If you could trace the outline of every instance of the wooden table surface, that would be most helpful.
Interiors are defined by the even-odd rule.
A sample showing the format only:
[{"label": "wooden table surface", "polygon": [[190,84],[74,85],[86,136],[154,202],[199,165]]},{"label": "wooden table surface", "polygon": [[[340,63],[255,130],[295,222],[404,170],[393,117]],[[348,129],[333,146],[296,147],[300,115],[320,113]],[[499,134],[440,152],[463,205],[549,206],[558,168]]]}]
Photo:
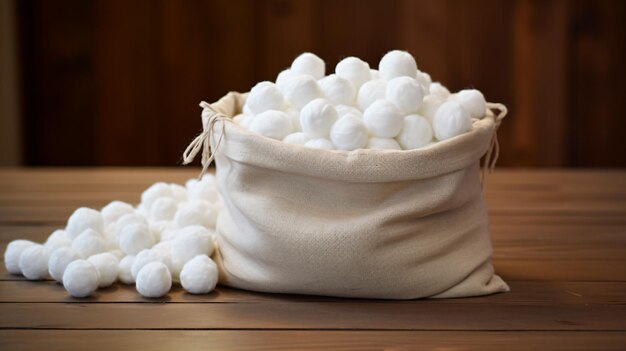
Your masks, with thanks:
[{"label": "wooden table surface", "polygon": [[[440,300],[382,301],[255,293],[221,287],[209,295],[192,296],[176,286],[166,298],[154,300],[143,299],[132,286],[116,285],[86,299],[72,299],[61,286],[51,281],[31,282],[7,273],[3,265],[0,269],[0,350],[27,349],[47,350],[196,349],[349,349],[358,350],[383,349],[496,350],[626,350],[626,171],[499,170],[488,179],[487,196],[496,271],[511,285],[511,292],[486,297]],[[10,241],[21,237],[42,242],[54,228],[63,227],[68,217],[77,206],[100,207],[115,199],[136,203],[141,191],[155,181],[183,182],[197,174],[197,169],[0,169],[0,250]]]}]

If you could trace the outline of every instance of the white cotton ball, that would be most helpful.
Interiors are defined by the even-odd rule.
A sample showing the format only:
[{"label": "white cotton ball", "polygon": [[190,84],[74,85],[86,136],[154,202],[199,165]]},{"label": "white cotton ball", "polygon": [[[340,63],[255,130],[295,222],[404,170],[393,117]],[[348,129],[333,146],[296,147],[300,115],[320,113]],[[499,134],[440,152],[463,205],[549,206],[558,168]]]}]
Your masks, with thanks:
[{"label": "white cotton ball", "polygon": [[377,100],[366,109],[363,115],[363,120],[372,135],[381,138],[394,138],[399,134],[403,126],[404,117],[399,109],[392,103],[386,100]]},{"label": "white cotton ball", "polygon": [[416,113],[423,102],[424,92],[422,87],[416,79],[410,77],[402,76],[390,80],[387,84],[385,97],[391,102],[405,115]]},{"label": "white cotton ball", "polygon": [[353,106],[347,105],[336,105],[335,108],[338,114],[339,119],[340,118],[347,114],[353,114],[357,116],[362,119],[362,112],[357,108]]},{"label": "white cotton ball", "polygon": [[453,100],[458,102],[469,114],[471,118],[475,118],[479,119],[485,116],[486,112],[486,101],[483,95],[479,90],[473,89],[465,89],[467,90],[462,90],[455,94],[452,98]]},{"label": "white cotton ball", "polygon": [[109,251],[111,254],[115,256],[118,260],[118,261],[125,257],[127,255],[124,252],[118,249],[116,249]]},{"label": "white cotton ball", "polygon": [[300,112],[296,109],[290,107],[284,112],[288,115],[292,125],[292,132],[299,132],[301,131],[300,118],[299,116]]},{"label": "white cotton ball", "polygon": [[98,232],[102,232],[104,229],[104,223],[102,215],[97,211],[91,208],[81,207],[74,211],[74,213],[69,217],[66,228],[66,232],[71,240],[75,239],[80,234],[87,229],[92,229]]},{"label": "white cotton ball", "polygon": [[188,226],[197,225],[203,226],[209,228],[214,228],[216,223],[217,215],[217,208],[208,201],[196,200],[182,204],[179,208],[174,218],[174,223],[177,228],[183,228]]},{"label": "white cotton ball", "polygon": [[37,244],[28,240],[19,240],[13,240],[8,244],[4,254],[4,260],[5,266],[8,272],[12,274],[20,274],[23,272],[20,270],[19,263],[20,257],[24,250],[29,247]]},{"label": "white cotton ball", "polygon": [[438,109],[445,100],[442,100],[439,96],[430,94],[424,97],[422,104],[419,109],[418,113],[425,118],[432,124],[433,119]]},{"label": "white cotton ball", "polygon": [[141,205],[145,207],[148,211],[149,210],[153,202],[159,198],[164,197],[173,197],[172,191],[168,184],[161,182],[157,182],[145,190],[141,195]]},{"label": "white cotton ball", "polygon": [[268,110],[257,115],[248,127],[252,131],[269,138],[281,140],[287,135],[292,132],[293,128],[290,118],[284,111]]},{"label": "white cotton ball", "polygon": [[432,124],[435,136],[440,141],[445,140],[464,133],[470,130],[471,126],[471,118],[468,112],[456,101],[447,101],[440,106],[436,113]]},{"label": "white cotton ball", "polygon": [[169,267],[173,267],[170,252],[164,252],[163,250],[145,249],[136,255],[130,270],[133,279],[136,279],[139,272],[143,267],[149,263],[154,262],[161,262]]},{"label": "white cotton ball", "polygon": [[139,213],[135,212],[136,213],[132,213],[124,215],[117,221],[115,226],[117,231],[121,231],[121,229],[131,224],[135,224],[136,223],[148,225],[148,221],[146,217],[145,217]]},{"label": "white cotton ball", "polygon": [[157,221],[151,222],[148,226],[150,231],[153,235],[155,239],[155,243],[161,240],[162,233],[168,230],[175,229],[176,229],[175,223],[171,220],[160,220],[162,221]]},{"label": "white cotton ball", "polygon": [[415,60],[412,55],[405,51],[396,50],[386,53],[379,63],[379,69],[381,77],[385,80],[389,81],[396,77],[405,76],[414,78],[417,74],[417,65]]},{"label": "white cotton ball", "polygon": [[[254,114],[250,109],[250,107],[248,105],[244,104],[242,108],[242,113],[246,116],[253,116]],[[204,120],[203,118],[203,122],[204,124]]]},{"label": "white cotton ball", "polygon": [[186,291],[192,294],[206,294],[214,290],[218,280],[218,273],[216,264],[206,255],[198,255],[186,263],[181,270],[180,277],[181,284]]},{"label": "white cotton ball", "polygon": [[340,61],[337,65],[335,69],[335,73],[339,76],[351,82],[355,89],[359,89],[363,84],[371,79],[371,75],[369,65],[368,63],[363,61],[356,57],[347,57]]},{"label": "white cotton ball", "polygon": [[320,87],[328,101],[336,105],[341,104],[350,105],[354,102],[356,95],[356,91],[351,82],[335,74],[328,75],[319,81]]},{"label": "white cotton ball", "polygon": [[253,114],[257,115],[269,110],[282,110],[286,107],[286,103],[282,93],[274,83],[268,81],[264,81],[256,84],[250,91],[246,100],[246,106],[248,106]]},{"label": "white cotton ball", "polygon": [[309,139],[304,132],[298,132],[287,135],[282,141],[288,144],[299,145],[304,145]]},{"label": "white cotton ball", "polygon": [[285,84],[285,98],[290,106],[300,110],[311,101],[323,97],[323,93],[317,81],[312,76],[306,75],[297,75],[289,79]]},{"label": "white cotton ball", "polygon": [[156,298],[161,297],[168,293],[171,288],[172,282],[172,278],[169,270],[167,266],[160,262],[151,262],[143,267],[139,272],[136,279],[136,290],[143,296],[149,298]]},{"label": "white cotton ball", "polygon": [[177,202],[173,198],[169,197],[162,197],[155,200],[152,204],[149,210],[149,218],[155,221],[164,220],[169,220],[173,219],[178,207]]},{"label": "white cotton ball", "polygon": [[187,201],[187,189],[183,186],[179,184],[178,184],[173,183],[169,184],[172,194],[172,198],[178,203],[182,202]]},{"label": "white cotton ball", "polygon": [[189,260],[195,256],[203,254],[209,256],[213,253],[215,236],[213,231],[201,226],[190,226],[180,230],[179,234],[171,241],[171,250],[170,248],[172,263],[179,269]]},{"label": "white cotton ball", "polygon": [[104,207],[100,211],[104,221],[105,225],[107,225],[116,221],[124,215],[132,213],[135,211],[132,205],[121,201],[112,201]]},{"label": "white cotton ball", "polygon": [[63,279],[63,275],[67,267],[70,263],[74,261],[82,258],[80,254],[70,247],[62,247],[53,251],[48,261],[48,271],[51,277],[55,280],[62,283]]},{"label": "white cotton ball", "polygon": [[[289,69],[284,69],[286,70],[281,71],[278,75],[275,83],[278,89],[284,94],[285,94],[288,81],[297,75]],[[248,114],[245,112],[244,110],[244,114]]]},{"label": "white cotton ball", "polygon": [[386,82],[382,80],[372,80],[367,82],[362,85],[358,92],[357,101],[357,106],[361,111],[365,111],[371,104],[377,100],[385,98],[386,92]]},{"label": "white cotton ball", "polygon": [[324,99],[315,99],[306,105],[301,111],[300,116],[300,120],[303,131],[306,135],[313,138],[316,137],[324,137],[329,135],[330,129],[338,118],[337,110]]},{"label": "white cotton ball", "polygon": [[443,85],[439,82],[434,82],[430,85],[429,92],[429,93],[438,97],[439,99],[444,100],[448,99],[451,95],[449,90]]},{"label": "white cotton ball", "polygon": [[362,120],[358,116],[351,114],[347,114],[339,119],[331,128],[330,137],[332,142],[337,149],[342,150],[353,150],[362,148],[367,144],[368,138],[368,129]]},{"label": "white cotton ball", "polygon": [[369,149],[381,149],[400,150],[402,149],[398,142],[395,139],[391,138],[385,138],[371,137],[368,141],[366,148]]},{"label": "white cotton ball", "polygon": [[117,280],[118,272],[118,258],[114,255],[108,252],[92,255],[87,260],[95,266],[98,271],[100,277],[98,287],[101,288],[107,287],[113,284]]},{"label": "white cotton ball", "polygon": [[48,238],[44,244],[45,247],[51,252],[58,248],[63,247],[67,247],[71,246],[72,242],[69,238],[65,230],[58,229],[53,232]]},{"label": "white cotton ball", "polygon": [[398,135],[397,140],[404,150],[416,149],[427,145],[433,140],[433,132],[431,126],[425,118],[416,114],[415,114],[404,117],[404,126],[400,134]]},{"label": "white cotton ball", "polygon": [[422,87],[425,94],[429,92],[432,81],[431,77],[428,73],[424,72],[422,72],[418,70],[417,74],[415,78],[419,83]]},{"label": "white cotton ball", "polygon": [[101,234],[96,231],[92,229],[87,229],[84,231],[72,241],[72,246],[70,246],[83,257],[88,257],[95,254],[107,251],[109,246]]},{"label": "white cotton ball", "polygon": [[137,256],[131,255],[127,255],[120,260],[118,268],[118,277],[121,282],[125,284],[132,284],[135,282],[135,278],[132,275],[131,269]]},{"label": "white cotton ball", "polygon": [[311,139],[304,144],[303,146],[305,147],[317,149],[323,149],[332,150],[336,149],[332,142],[328,139],[324,138],[314,138],[316,139]]},{"label": "white cotton ball", "polygon": [[145,249],[151,248],[155,244],[155,239],[150,230],[148,225],[141,223],[132,223],[120,229],[118,239],[119,248],[126,254],[136,254]]},{"label": "white cotton ball", "polygon": [[307,52],[298,56],[292,63],[291,67],[291,71],[296,74],[307,74],[312,76],[316,79],[320,79],[324,77],[325,73],[325,62],[320,58],[317,55]]},{"label": "white cotton ball", "polygon": [[72,261],[67,267],[63,275],[63,284],[65,289],[69,292],[71,296],[80,298],[90,296],[98,287],[100,278],[98,270],[93,264],[88,261],[83,259]]},{"label": "white cotton ball", "polygon": [[194,179],[187,182],[188,196],[188,201],[193,201],[200,200],[212,202],[216,201],[218,196],[218,192],[216,183],[215,179],[213,175],[205,175],[201,181],[196,180]]},{"label": "white cotton ball", "polygon": [[19,260],[19,268],[24,277],[30,280],[42,280],[48,278],[48,262],[50,255],[49,251],[44,246],[39,244],[35,244],[24,249],[21,254]]},{"label": "white cotton ball", "polygon": [[377,80],[381,79],[379,70],[374,69],[370,69],[371,80]]}]

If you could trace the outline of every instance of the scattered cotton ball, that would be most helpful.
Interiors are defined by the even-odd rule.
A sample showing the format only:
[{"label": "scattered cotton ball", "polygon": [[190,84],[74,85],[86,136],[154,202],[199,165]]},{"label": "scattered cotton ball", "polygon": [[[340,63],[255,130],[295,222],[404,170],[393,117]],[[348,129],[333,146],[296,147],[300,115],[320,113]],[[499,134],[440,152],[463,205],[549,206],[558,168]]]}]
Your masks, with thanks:
[{"label": "scattered cotton ball", "polygon": [[298,56],[292,63],[291,67],[291,71],[295,74],[307,74],[312,76],[316,79],[320,79],[324,77],[325,73],[325,62],[320,58],[317,55],[307,52]]},{"label": "scattered cotton ball", "polygon": [[347,57],[340,61],[337,65],[335,69],[335,73],[339,76],[351,82],[355,89],[359,89],[363,84],[371,79],[371,75],[370,71],[369,64],[355,57]]},{"label": "scattered cotton ball", "polygon": [[389,81],[396,77],[405,76],[414,78],[417,74],[417,65],[415,60],[412,55],[405,51],[393,50],[384,55],[379,64],[380,75],[384,80]]},{"label": "scattered cotton ball", "polygon": [[69,238],[65,230],[58,229],[53,232],[48,238],[44,244],[45,247],[51,252],[58,248],[71,246],[72,242]]},{"label": "scattered cotton ball", "polygon": [[151,247],[154,245],[155,241],[154,237],[150,230],[148,225],[141,223],[132,223],[120,229],[118,237],[118,244],[120,249],[127,254],[136,254],[143,250]]},{"label": "scattered cotton ball", "polygon": [[379,71],[375,69],[370,69],[371,80],[377,80],[381,79]]},{"label": "scattered cotton ball", "polygon": [[456,101],[447,101],[440,106],[436,113],[432,124],[435,136],[440,141],[445,140],[464,133],[470,130],[471,126],[471,118],[468,112]]},{"label": "scattered cotton ball", "polygon": [[313,100],[323,97],[323,93],[317,81],[312,76],[306,75],[297,75],[289,79],[285,84],[285,98],[291,107],[298,109],[302,109],[308,103]]},{"label": "scattered cotton ball", "polygon": [[422,72],[418,70],[416,77],[416,79],[422,87],[424,91],[425,94],[429,92],[432,81],[431,77],[428,73],[424,72]]},{"label": "scattered cotton ball", "polygon": [[293,128],[290,117],[284,111],[268,110],[262,113],[261,113],[254,118],[248,127],[252,131],[269,138],[281,140],[287,135],[292,132]]},{"label": "scattered cotton ball", "polygon": [[351,82],[335,74],[328,75],[319,81],[320,87],[328,101],[336,105],[341,104],[350,105],[354,102],[356,95],[356,91]]},{"label": "scattered cotton ball", "polygon": [[198,225],[210,228],[214,228],[216,223],[217,213],[214,205],[207,201],[199,200],[181,204],[174,218],[174,223],[177,228],[183,228],[189,226]]},{"label": "scattered cotton ball", "polygon": [[422,104],[419,109],[418,113],[425,118],[432,124],[432,121],[438,109],[445,100],[443,100],[437,95],[428,95],[424,97]]},{"label": "scattered cotton ball", "polygon": [[149,210],[149,218],[155,221],[166,220],[171,220],[174,216],[176,212],[178,207],[177,202],[173,198],[169,197],[162,197],[155,200],[152,204]]},{"label": "scattered cotton ball", "polygon": [[324,99],[316,99],[307,104],[301,111],[300,120],[303,131],[308,137],[324,137],[329,135],[330,129],[338,118],[337,110]]},{"label": "scattered cotton ball", "polygon": [[422,103],[424,95],[423,88],[417,80],[410,77],[402,76],[390,80],[387,84],[385,97],[391,102],[405,115],[409,114],[416,113]]},{"label": "scattered cotton ball", "polygon": [[329,140],[325,138],[317,138],[307,141],[303,146],[305,147],[317,149],[323,149],[332,150],[336,149],[332,142]]},{"label": "scattered cotton ball", "polygon": [[435,82],[430,85],[429,93],[436,96],[441,99],[444,100],[448,99],[451,95],[449,90],[439,82]]},{"label": "scattered cotton ball", "polygon": [[393,138],[399,134],[403,126],[404,117],[399,109],[392,103],[386,100],[377,100],[366,109],[363,115],[363,120],[372,135],[381,138]]},{"label": "scattered cotton ball", "polygon": [[361,111],[365,111],[371,104],[377,100],[385,98],[386,92],[386,82],[382,80],[372,80],[363,84],[359,90],[357,100],[357,106]]},{"label": "scattered cotton ball", "polygon": [[108,252],[92,255],[87,260],[95,266],[99,273],[100,277],[98,287],[101,288],[107,287],[113,284],[117,280],[118,272],[118,258],[114,255]]},{"label": "scattered cotton ball", "polygon": [[462,90],[457,93],[453,95],[452,99],[460,104],[469,114],[471,118],[475,118],[479,119],[485,116],[486,112],[486,101],[483,95],[479,90],[473,89],[465,89],[467,90]]},{"label": "scattered cotton ball", "polygon": [[184,186],[177,184],[173,183],[169,185],[172,193],[172,197],[177,203],[181,203],[182,202],[187,201],[187,190]]},{"label": "scattered cotton ball", "polygon": [[143,267],[139,272],[136,279],[136,290],[143,296],[149,298],[156,298],[161,297],[168,293],[171,288],[172,282],[172,278],[169,270],[167,266],[160,262],[151,262]]},{"label": "scattered cotton ball", "polygon": [[104,207],[100,211],[104,221],[104,224],[107,225],[116,221],[124,215],[129,214],[134,212],[135,210],[132,205],[121,201],[112,201]]},{"label": "scattered cotton ball", "polygon": [[97,211],[91,208],[81,207],[74,211],[74,213],[69,217],[66,228],[67,234],[72,241],[74,239],[86,229],[92,229],[98,232],[102,232],[104,229],[104,221],[102,215]]},{"label": "scattered cotton ball", "polygon": [[257,115],[269,110],[283,110],[286,106],[285,98],[281,92],[273,82],[264,81],[256,84],[250,91],[245,103],[250,109],[253,114]]},{"label": "scattered cotton ball", "polygon": [[159,198],[164,197],[173,197],[172,191],[168,184],[161,182],[157,182],[144,191],[141,195],[141,205],[145,206],[146,210],[150,211],[149,210],[153,202]]},{"label": "scattered cotton ball", "polygon": [[188,201],[192,201],[201,200],[205,201],[214,202],[217,200],[218,194],[216,183],[214,176],[208,177],[205,175],[201,181],[194,180],[193,182],[187,182],[188,196]]},{"label": "scattered cotton ball", "polygon": [[351,114],[347,114],[339,119],[331,128],[330,137],[332,142],[337,149],[342,150],[353,150],[362,148],[367,144],[368,138],[368,129],[362,120],[358,116]]},{"label": "scattered cotton ball", "polygon": [[63,275],[67,267],[70,263],[74,261],[82,258],[80,254],[70,247],[62,247],[53,251],[48,261],[48,271],[51,277],[55,280],[62,283],[63,281]]},{"label": "scattered cotton ball", "polygon": [[404,117],[404,126],[400,134],[398,135],[397,140],[404,150],[416,149],[424,146],[430,143],[433,138],[433,131],[428,121],[423,117],[416,114],[415,114]]},{"label": "scattered cotton ball", "polygon": [[149,263],[154,262],[160,262],[164,264],[173,272],[175,267],[172,260],[170,251],[161,249],[156,250],[152,249],[146,249],[137,254],[131,268],[131,274],[134,279],[136,279],[139,272],[143,267]]},{"label": "scattered cotton ball", "polygon": [[98,270],[93,264],[88,261],[83,259],[79,259],[72,262],[67,266],[63,275],[63,284],[65,289],[69,292],[71,296],[79,298],[86,297],[92,294],[98,287],[100,278]]},{"label": "scattered cotton ball", "polygon": [[357,108],[353,106],[347,105],[336,105],[335,108],[338,114],[339,119],[340,118],[347,114],[353,114],[359,117],[360,118],[362,118],[362,112]]},{"label": "scattered cotton ball", "polygon": [[134,284],[135,280],[131,272],[132,267],[137,256],[131,255],[127,255],[120,260],[118,268],[118,277],[121,282],[125,284]]},{"label": "scattered cotton ball", "polygon": [[304,132],[298,132],[287,135],[282,141],[288,144],[299,145],[304,145],[309,139]]},{"label": "scattered cotton ball", "polygon": [[292,132],[298,132],[302,131],[300,122],[299,111],[295,109],[290,107],[284,112],[288,115],[292,125]]},{"label": "scattered cotton ball", "polygon": [[39,244],[35,244],[25,248],[22,252],[19,259],[19,268],[24,277],[30,280],[42,280],[48,278],[48,262],[50,255],[49,251],[44,246]]},{"label": "scattered cotton ball", "polygon": [[83,257],[88,257],[95,254],[107,251],[109,246],[100,233],[92,229],[86,229],[72,241],[72,248],[77,252]]},{"label": "scattered cotton ball", "polygon": [[366,148],[369,149],[383,149],[398,150],[402,150],[401,146],[398,143],[395,139],[391,138],[385,138],[371,137],[368,141]]},{"label": "scattered cotton ball", "polygon": [[216,264],[206,255],[198,255],[186,263],[181,270],[180,277],[181,284],[186,291],[192,294],[206,294],[212,291],[216,286],[218,279],[218,273]]},{"label": "scattered cotton ball", "polygon": [[179,267],[179,269],[189,260],[195,256],[203,254],[210,256],[213,252],[214,248],[214,232],[202,226],[190,226],[180,230],[179,234],[171,241],[171,258],[175,267]]},{"label": "scattered cotton ball", "polygon": [[20,274],[23,272],[20,270],[19,263],[20,257],[24,250],[29,247],[37,244],[28,240],[19,240],[13,240],[8,244],[4,254],[4,260],[5,266],[8,272],[12,274]]}]

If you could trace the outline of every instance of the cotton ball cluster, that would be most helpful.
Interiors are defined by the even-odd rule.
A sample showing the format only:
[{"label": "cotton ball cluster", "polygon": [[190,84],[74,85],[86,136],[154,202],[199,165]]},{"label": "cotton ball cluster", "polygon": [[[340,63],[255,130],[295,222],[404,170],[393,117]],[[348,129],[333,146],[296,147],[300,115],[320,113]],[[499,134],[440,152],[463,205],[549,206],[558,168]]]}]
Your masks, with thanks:
[{"label": "cotton ball cluster", "polygon": [[417,75],[417,65],[415,60],[412,55],[407,52],[398,50],[393,50],[384,55],[379,64],[379,69],[381,77],[387,81],[390,81],[394,78],[404,76],[415,78]]},{"label": "cotton ball cluster", "polygon": [[51,277],[55,280],[59,282],[63,282],[63,276],[66,269],[69,264],[74,261],[82,258],[80,254],[70,247],[62,247],[53,251],[49,258],[48,265],[48,271]]},{"label": "cotton ball cluster", "polygon": [[160,197],[154,201],[150,207],[149,211],[149,215],[150,219],[156,221],[171,220],[174,216],[177,210],[177,201],[172,197]]},{"label": "cotton ball cluster", "polygon": [[440,106],[433,119],[433,128],[436,138],[441,141],[451,138],[466,132],[471,128],[471,118],[469,113],[456,101],[447,101]]},{"label": "cotton ball cluster", "polygon": [[90,295],[97,290],[100,282],[100,276],[97,268],[93,264],[88,261],[83,259],[72,261],[67,267],[63,275],[63,284],[65,289],[69,292],[71,296],[79,298],[86,297]]},{"label": "cotton ball cluster", "polygon": [[132,205],[121,201],[112,201],[104,207],[102,209],[100,212],[105,224],[106,225],[110,224],[116,221],[124,215],[129,214],[134,212],[135,210]]},{"label": "cotton ball cluster", "polygon": [[99,282],[98,287],[101,288],[107,287],[113,284],[117,280],[118,274],[118,265],[119,261],[116,256],[109,252],[105,252],[91,256],[86,260],[89,262],[98,270],[99,276]]},{"label": "cotton ball cluster", "polygon": [[167,266],[161,262],[155,261],[156,262],[151,262],[145,265],[139,272],[136,279],[136,290],[143,296],[149,298],[158,298],[163,296],[168,293],[171,288],[172,280],[170,272]]},{"label": "cotton ball cluster", "polygon": [[315,54],[309,53],[308,52],[300,55],[293,61],[290,68],[292,73],[297,74],[306,74],[311,76],[318,80],[323,78],[325,74],[325,62]]},{"label": "cotton ball cluster", "polygon": [[403,127],[404,117],[401,111],[392,103],[386,100],[377,100],[366,109],[363,115],[363,121],[373,136],[381,138],[393,138],[397,136]]},{"label": "cotton ball cluster", "polygon": [[75,239],[76,237],[87,229],[92,229],[98,232],[102,232],[104,229],[104,221],[102,216],[99,211],[85,207],[81,207],[74,211],[74,213],[69,217],[66,228],[66,232],[70,239]]},{"label": "cotton ball cluster", "polygon": [[353,114],[347,114],[342,117],[331,127],[330,137],[333,145],[340,150],[353,150],[362,148],[366,146],[368,139],[368,130],[362,119]]},{"label": "cotton ball cluster", "polygon": [[192,294],[206,294],[212,291],[216,286],[218,279],[218,273],[216,264],[206,255],[197,255],[186,263],[183,267],[180,274],[180,281],[183,288],[188,292]]},{"label": "cotton ball cluster", "polygon": [[215,228],[217,217],[219,210],[217,206],[208,201],[202,200],[197,200],[181,204],[174,218],[174,224],[176,228],[181,228],[198,225],[210,228]]},{"label": "cotton ball cluster", "polygon": [[188,201],[201,200],[205,201],[216,202],[218,198],[218,194],[215,177],[211,173],[203,176],[201,180],[193,179],[187,181],[186,186],[188,193]]},{"label": "cotton ball cluster", "polygon": [[325,99],[315,99],[307,104],[301,111],[300,120],[303,131],[306,135],[312,138],[322,138],[328,136],[332,126],[338,118],[337,110]]},{"label": "cotton ball cluster", "polygon": [[149,226],[143,223],[131,223],[124,226],[119,229],[118,244],[120,249],[127,254],[138,254],[141,250],[149,248],[153,246],[155,242],[155,238],[149,228]]},{"label": "cotton ball cluster", "polygon": [[20,240],[22,239],[12,241],[8,244],[4,254],[4,260],[5,266],[8,272],[12,274],[22,274],[19,264],[21,254],[28,248],[37,244],[33,242],[28,240]]},{"label": "cotton ball cluster", "polygon": [[190,226],[181,230],[177,236],[172,240],[171,247],[171,259],[173,264],[177,271],[181,269],[185,263],[195,256],[204,254],[209,256],[213,253],[214,247],[214,233],[205,227],[197,226]]},{"label": "cotton ball cluster", "polygon": [[281,140],[293,131],[293,124],[288,114],[282,111],[274,110],[268,110],[255,116],[253,120],[249,124],[248,128],[252,131],[269,138]]},{"label": "cotton ball cluster", "polygon": [[387,84],[385,95],[387,99],[398,107],[399,110],[405,115],[416,113],[422,103],[424,95],[423,89],[420,83],[416,79],[405,76],[402,76],[391,79]]},{"label": "cotton ball cluster", "polygon": [[363,61],[356,57],[347,57],[340,61],[335,68],[335,72],[338,76],[343,78],[347,80],[352,83],[353,87],[357,89],[361,87],[363,84],[371,79],[371,75],[370,68],[368,63]]},{"label": "cotton ball cluster", "polygon": [[269,110],[280,110],[284,109],[286,102],[281,92],[275,84],[267,81],[264,81],[257,84],[251,89],[247,99],[246,104],[254,115],[259,114]]},{"label": "cotton ball cluster", "polygon": [[50,253],[43,245],[35,244],[24,249],[19,258],[19,268],[23,276],[30,280],[42,280],[48,278],[48,262]]},{"label": "cotton ball cluster", "polygon": [[351,82],[335,74],[332,74],[323,78],[319,82],[320,88],[329,102],[336,105],[344,104],[345,105],[352,105],[356,96],[356,91]]},{"label": "cotton ball cluster", "polygon": [[171,256],[169,251],[155,249],[151,248],[152,249],[143,249],[140,253],[136,255],[130,270],[133,279],[137,279],[139,273],[142,268],[149,263],[154,262],[160,262],[168,266],[168,267],[173,268]]}]

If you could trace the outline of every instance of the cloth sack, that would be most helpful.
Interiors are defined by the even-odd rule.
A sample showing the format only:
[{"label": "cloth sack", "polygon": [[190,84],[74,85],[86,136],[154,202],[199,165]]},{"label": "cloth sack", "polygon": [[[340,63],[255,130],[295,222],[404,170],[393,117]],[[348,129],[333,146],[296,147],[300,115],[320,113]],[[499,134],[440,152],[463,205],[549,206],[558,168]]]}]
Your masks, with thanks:
[{"label": "cloth sack", "polygon": [[494,271],[491,261],[492,250],[480,175],[480,158],[487,153],[486,168],[492,167],[495,161],[491,150],[497,147],[495,131],[506,110],[502,105],[490,104],[503,112],[497,117],[488,109],[484,118],[474,121],[470,132],[425,148],[413,150],[368,150],[342,151],[314,149],[291,145],[258,135],[232,122],[229,118],[241,112],[246,95],[232,92],[212,105],[204,103],[204,131],[185,152],[185,163],[202,150],[205,169],[215,158],[217,183],[225,206],[217,221],[217,252],[215,258],[220,275],[219,284],[262,292],[308,294],[344,297],[391,299],[446,298],[485,295],[509,290],[508,286]]}]

